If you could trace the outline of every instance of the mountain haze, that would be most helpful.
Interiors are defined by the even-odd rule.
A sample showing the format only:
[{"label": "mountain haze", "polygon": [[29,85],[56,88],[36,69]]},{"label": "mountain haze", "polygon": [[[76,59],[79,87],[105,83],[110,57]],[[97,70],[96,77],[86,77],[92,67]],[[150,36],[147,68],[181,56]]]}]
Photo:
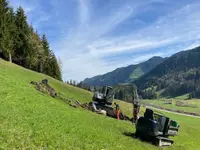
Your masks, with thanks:
[{"label": "mountain haze", "polygon": [[135,65],[131,65],[126,67],[118,68],[115,70],[105,74],[96,76],[91,78],[87,78],[82,82],[84,83],[95,86],[113,85],[117,84],[118,83],[126,83],[131,82],[135,80],[141,76],[147,73],[156,66],[165,60],[165,59],[161,57],[156,56],[146,61]]}]

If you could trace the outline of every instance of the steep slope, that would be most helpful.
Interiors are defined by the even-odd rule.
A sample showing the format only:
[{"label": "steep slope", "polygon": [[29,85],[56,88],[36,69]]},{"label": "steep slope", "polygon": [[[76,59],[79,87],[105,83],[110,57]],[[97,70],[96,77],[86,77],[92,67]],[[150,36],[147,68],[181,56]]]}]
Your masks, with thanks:
[{"label": "steep slope", "polygon": [[159,92],[164,96],[177,96],[185,94],[195,92],[195,90],[198,94],[200,79],[200,60],[199,62],[200,54],[200,47],[198,47],[191,50],[183,51],[173,55],[153,69],[148,73],[140,78],[134,82],[139,88],[143,90],[148,89],[146,93],[151,93],[150,90]]},{"label": "steep slope", "polygon": [[[60,149],[85,150],[100,149],[119,150],[130,149],[144,150],[142,149],[151,150],[158,150],[159,148],[147,143],[134,138],[130,133],[134,133],[135,131],[134,127],[131,123],[124,121],[118,121],[114,119],[95,114],[91,112],[81,109],[77,109],[70,107],[64,102],[44,94],[38,92],[29,82],[33,80],[38,81],[45,78],[49,79],[50,84],[58,91],[66,95],[67,97],[77,99],[83,102],[90,101],[92,97],[90,93],[81,89],[63,84],[63,83],[44,75],[28,70],[13,64],[11,64],[0,59],[0,96],[1,94],[0,103],[0,149]],[[173,119],[177,120],[181,126],[180,134],[174,138],[175,144],[167,149],[172,150],[184,150],[192,148],[194,150],[200,147],[198,140],[200,136],[198,131],[200,130],[199,126],[200,120],[190,117],[186,117],[168,114]],[[132,105],[123,103],[125,107],[130,108],[127,113],[132,114]]]},{"label": "steep slope", "polygon": [[0,59],[0,96],[1,94],[0,103],[0,149],[70,149],[74,150],[83,149],[87,150],[94,149],[127,149],[131,145],[137,145],[138,149],[148,148],[153,149],[154,147],[123,135],[124,132],[131,132],[133,131],[131,123],[125,122],[118,122],[114,119],[112,119],[81,109],[77,109],[70,107],[62,101],[53,98],[45,94],[39,93],[30,83],[30,81],[39,81],[45,78],[49,79],[49,82],[56,91],[62,92],[66,97],[76,99],[83,102],[91,101],[92,97],[91,93],[78,88],[66,85],[63,83],[49,77],[45,75],[34,72],[4,61]]},{"label": "steep slope", "polygon": [[164,58],[160,57],[154,57],[150,59],[149,60],[139,64],[135,65],[131,65],[126,67],[118,68],[115,70],[111,72],[107,73],[103,75],[99,75],[91,78],[87,78],[82,82],[91,85],[97,86],[110,85],[114,85],[118,83],[125,83],[133,81],[144,74],[145,74],[151,70],[153,68],[162,62],[163,62]]}]

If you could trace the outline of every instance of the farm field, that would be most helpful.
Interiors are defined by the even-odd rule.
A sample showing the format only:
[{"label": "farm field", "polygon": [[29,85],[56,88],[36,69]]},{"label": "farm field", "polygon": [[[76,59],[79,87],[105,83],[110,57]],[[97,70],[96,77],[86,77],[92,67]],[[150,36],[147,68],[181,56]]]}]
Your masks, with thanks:
[{"label": "farm field", "polygon": [[[183,100],[179,99],[173,99],[167,100],[162,99],[158,100],[143,100],[141,103],[148,105],[159,106],[157,107],[163,108],[167,108],[173,110],[178,110],[191,113],[195,113],[199,115],[200,115],[200,101],[199,99],[187,100],[181,99]],[[169,101],[173,102],[170,104],[168,104]]]}]

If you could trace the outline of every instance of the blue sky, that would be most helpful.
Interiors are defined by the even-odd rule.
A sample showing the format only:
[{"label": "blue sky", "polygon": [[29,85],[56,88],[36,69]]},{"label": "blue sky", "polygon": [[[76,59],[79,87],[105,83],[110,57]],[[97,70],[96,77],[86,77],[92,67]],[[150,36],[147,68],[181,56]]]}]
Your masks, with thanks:
[{"label": "blue sky", "polygon": [[51,49],[55,52],[56,56],[62,61],[62,70],[64,80],[74,79],[80,81],[87,77],[90,77],[108,72],[120,67],[138,63],[146,60],[154,56],[167,57],[179,51],[192,48],[200,45],[200,0],[10,0],[10,4],[16,9],[20,5],[23,7],[28,18],[28,22],[32,24],[39,32],[41,34],[45,33],[49,41]]}]

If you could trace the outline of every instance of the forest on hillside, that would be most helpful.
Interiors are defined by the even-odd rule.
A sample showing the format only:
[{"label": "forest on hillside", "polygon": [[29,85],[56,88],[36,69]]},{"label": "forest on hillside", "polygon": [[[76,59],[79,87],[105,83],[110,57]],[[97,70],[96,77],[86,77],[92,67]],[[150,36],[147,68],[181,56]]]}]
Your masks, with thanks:
[{"label": "forest on hillside", "polygon": [[188,99],[193,98],[200,98],[200,60],[199,62],[200,54],[200,47],[196,47],[196,48],[189,50],[180,52],[171,56],[167,60],[160,64],[152,70],[147,74],[143,76],[136,81],[134,82],[137,86],[139,88],[139,92],[142,97],[146,99],[152,99],[157,97],[158,95],[166,97],[173,97],[180,96],[185,94],[189,94],[189,95]]},{"label": "forest on hillside", "polygon": [[59,80],[62,80],[61,69],[59,62],[54,53],[50,48],[49,43],[45,34],[41,36],[35,28],[32,25],[28,24],[26,15],[23,8],[19,7],[16,11],[10,6],[7,0],[0,0],[0,58],[4,59],[17,64],[24,67],[38,72],[43,73]]}]

